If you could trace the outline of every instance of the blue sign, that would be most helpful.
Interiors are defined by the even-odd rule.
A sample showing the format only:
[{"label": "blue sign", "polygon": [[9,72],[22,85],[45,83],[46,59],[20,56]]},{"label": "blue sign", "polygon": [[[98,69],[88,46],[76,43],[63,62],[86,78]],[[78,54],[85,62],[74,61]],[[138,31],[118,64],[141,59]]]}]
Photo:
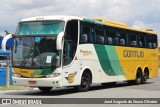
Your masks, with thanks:
[{"label": "blue sign", "polygon": [[39,43],[41,38],[40,37],[36,37],[35,40],[36,43]]}]

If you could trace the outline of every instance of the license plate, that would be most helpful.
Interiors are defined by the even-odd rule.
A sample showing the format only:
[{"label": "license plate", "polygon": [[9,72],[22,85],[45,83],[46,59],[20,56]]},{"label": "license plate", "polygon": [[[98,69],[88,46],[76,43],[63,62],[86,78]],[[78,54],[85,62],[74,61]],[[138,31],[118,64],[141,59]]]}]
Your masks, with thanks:
[{"label": "license plate", "polygon": [[34,81],[28,81],[29,84],[36,84],[38,82]]}]

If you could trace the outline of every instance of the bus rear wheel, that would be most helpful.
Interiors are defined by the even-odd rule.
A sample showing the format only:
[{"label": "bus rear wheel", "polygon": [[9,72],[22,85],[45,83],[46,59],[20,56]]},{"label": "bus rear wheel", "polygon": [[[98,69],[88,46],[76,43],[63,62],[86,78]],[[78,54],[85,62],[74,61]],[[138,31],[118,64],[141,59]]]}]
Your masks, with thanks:
[{"label": "bus rear wheel", "polygon": [[89,72],[85,72],[82,74],[81,83],[80,85],[75,87],[76,90],[80,92],[85,92],[89,90],[91,82],[91,74]]},{"label": "bus rear wheel", "polygon": [[142,77],[142,84],[146,84],[147,83],[148,73],[146,72],[145,71]]},{"label": "bus rear wheel", "polygon": [[53,88],[51,87],[38,87],[39,89],[40,90],[44,92],[47,92],[51,90]]}]

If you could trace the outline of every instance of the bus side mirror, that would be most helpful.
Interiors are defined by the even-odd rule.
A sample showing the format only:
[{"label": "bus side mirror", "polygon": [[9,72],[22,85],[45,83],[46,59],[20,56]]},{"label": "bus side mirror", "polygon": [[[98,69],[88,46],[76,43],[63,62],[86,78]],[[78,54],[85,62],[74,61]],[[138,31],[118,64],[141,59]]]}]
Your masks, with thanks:
[{"label": "bus side mirror", "polygon": [[60,32],[57,37],[56,44],[57,51],[58,50],[62,50],[63,44],[63,42],[64,32]]},{"label": "bus side mirror", "polygon": [[2,42],[1,46],[2,44],[2,50],[5,51],[6,51],[6,44],[9,39],[12,38],[12,34],[10,34],[6,35],[3,39]]}]

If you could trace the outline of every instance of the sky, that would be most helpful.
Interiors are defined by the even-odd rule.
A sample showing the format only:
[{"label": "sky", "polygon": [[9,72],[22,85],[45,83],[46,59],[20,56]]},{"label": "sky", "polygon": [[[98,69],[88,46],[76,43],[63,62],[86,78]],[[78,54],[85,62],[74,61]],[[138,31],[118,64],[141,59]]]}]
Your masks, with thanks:
[{"label": "sky", "polygon": [[0,35],[4,35],[4,31],[6,30],[11,33],[15,33],[16,29],[18,23],[21,19],[35,16],[56,15],[65,15],[84,16],[90,18],[100,17],[103,18],[111,20],[119,21],[127,24],[131,27],[134,27],[144,29],[153,29],[158,33],[159,41],[160,39],[160,8],[159,3],[160,5],[160,0],[1,0],[0,13]]}]

